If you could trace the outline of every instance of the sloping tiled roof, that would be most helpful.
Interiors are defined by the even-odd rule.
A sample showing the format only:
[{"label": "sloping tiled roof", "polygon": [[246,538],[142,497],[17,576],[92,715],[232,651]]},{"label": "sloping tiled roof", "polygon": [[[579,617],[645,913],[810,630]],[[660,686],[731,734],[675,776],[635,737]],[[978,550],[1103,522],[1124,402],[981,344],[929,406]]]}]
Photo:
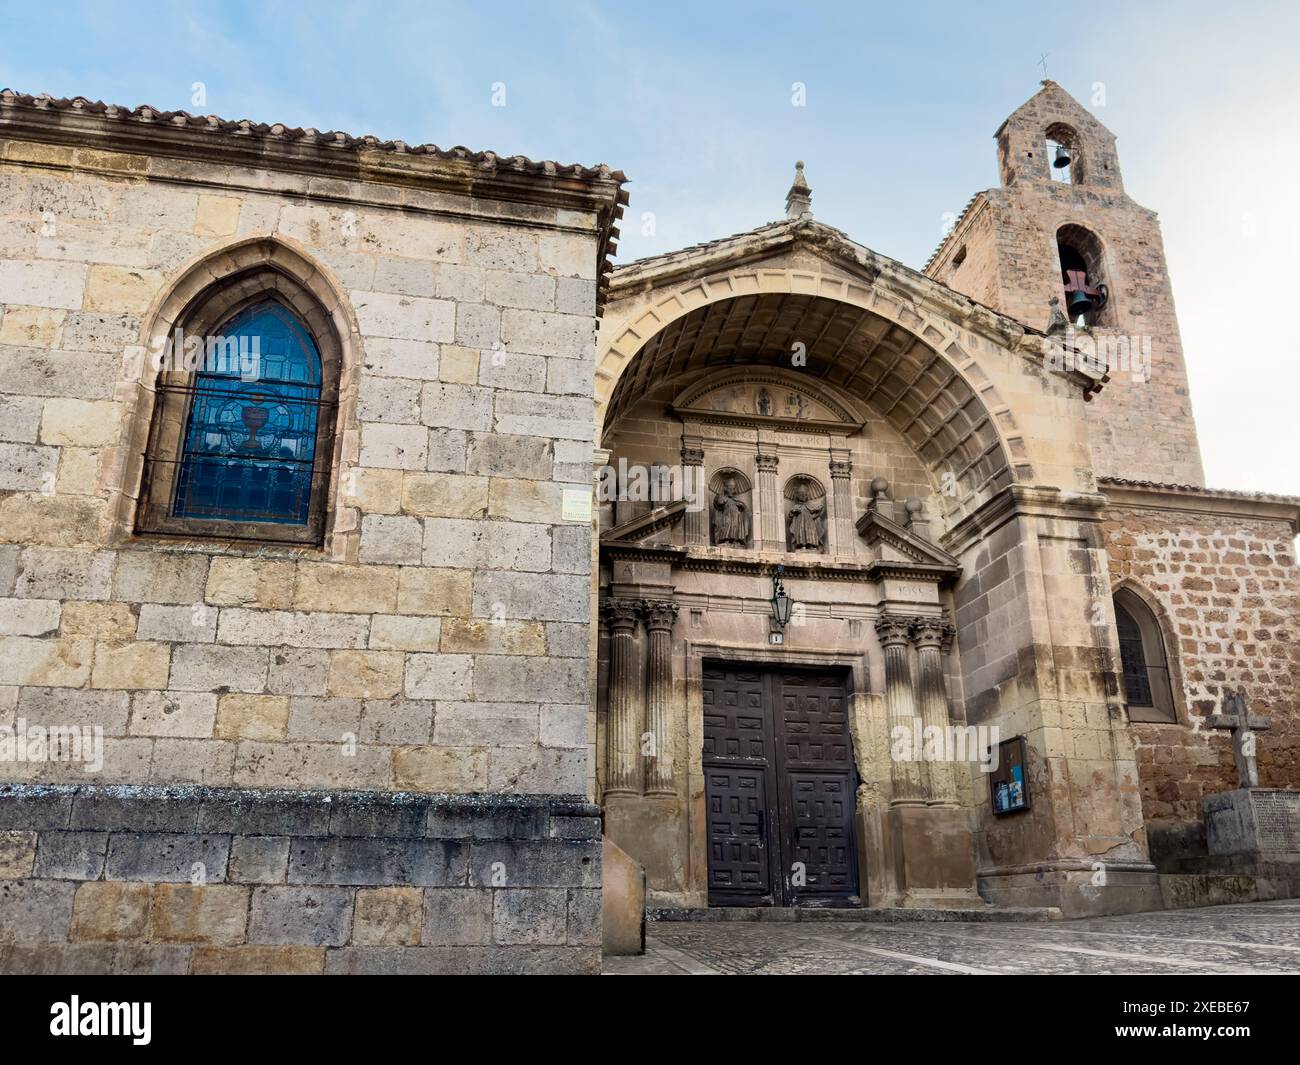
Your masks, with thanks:
[{"label": "sloping tiled roof", "polygon": [[1212,498],[1222,498],[1274,502],[1300,507],[1300,497],[1274,493],[1210,488],[1202,486],[1115,477],[1098,477],[1098,483],[1103,486],[1109,484],[1124,487],[1188,494]]},{"label": "sloping tiled roof", "polygon": [[55,98],[47,94],[36,95],[22,94],[7,88],[0,91],[0,108],[17,104],[56,111],[96,115],[129,124],[169,126],[195,131],[259,138],[282,143],[299,143],[344,150],[369,150],[428,156],[446,160],[465,161],[494,169],[596,181],[626,182],[624,173],[604,165],[590,166],[533,160],[521,155],[506,156],[490,151],[473,151],[462,146],[444,149],[433,144],[409,145],[400,140],[385,140],[369,135],[358,136],[338,131],[328,131],[241,120],[230,120],[211,115],[197,115],[182,111],[162,111],[147,105],[130,108],[79,97]]}]

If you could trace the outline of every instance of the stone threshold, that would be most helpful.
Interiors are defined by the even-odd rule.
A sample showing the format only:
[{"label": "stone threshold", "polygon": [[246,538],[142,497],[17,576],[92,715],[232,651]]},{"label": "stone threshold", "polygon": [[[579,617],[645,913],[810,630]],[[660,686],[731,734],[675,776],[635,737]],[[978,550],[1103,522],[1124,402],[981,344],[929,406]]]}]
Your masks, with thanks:
[{"label": "stone threshold", "polygon": [[950,909],[906,907],[850,908],[763,907],[714,907],[710,908],[675,909],[659,908],[646,910],[646,922],[664,923],[685,922],[758,922],[789,923],[793,922],[830,923],[999,923],[1056,921],[1063,917],[1059,907],[1041,907],[966,909]]}]

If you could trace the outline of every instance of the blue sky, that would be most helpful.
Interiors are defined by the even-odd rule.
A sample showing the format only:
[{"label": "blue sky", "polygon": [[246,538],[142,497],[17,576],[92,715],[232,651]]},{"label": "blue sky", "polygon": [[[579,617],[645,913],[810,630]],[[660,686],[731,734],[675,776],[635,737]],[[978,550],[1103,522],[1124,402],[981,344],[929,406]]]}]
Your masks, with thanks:
[{"label": "blue sky", "polygon": [[[940,238],[946,212],[959,212],[972,193],[997,182],[993,131],[1038,86],[1044,51],[1049,75],[1086,104],[1100,82],[1106,102],[1093,110],[1117,135],[1127,192],[1161,214],[1210,484],[1300,494],[1300,438],[1294,406],[1300,388],[1300,339],[1284,328],[1295,299],[1300,242],[1295,196],[1300,165],[1300,6],[1293,3],[881,4],[669,3],[134,3],[7,5],[0,15],[0,83],[15,89],[195,111],[585,163],[605,162],[628,172],[632,200],[620,247],[620,261],[747,229],[780,216],[795,159],[805,159],[817,216],[883,253],[919,268]],[[806,85],[806,107],[791,106],[793,83]],[[192,104],[193,83],[204,83],[206,104]],[[654,213],[654,234],[642,234],[642,213]],[[505,107],[492,105],[497,83],[505,85]]]}]

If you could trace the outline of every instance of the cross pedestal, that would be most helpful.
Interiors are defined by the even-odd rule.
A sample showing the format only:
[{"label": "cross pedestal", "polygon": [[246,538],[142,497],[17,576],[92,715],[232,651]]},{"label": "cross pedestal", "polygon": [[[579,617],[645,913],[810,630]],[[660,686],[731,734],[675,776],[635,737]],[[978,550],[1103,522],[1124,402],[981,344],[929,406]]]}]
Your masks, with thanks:
[{"label": "cross pedestal", "polygon": [[1231,730],[1239,783],[1236,789],[1204,796],[1202,804],[1206,828],[1207,848],[1211,856],[1231,856],[1240,863],[1271,861],[1293,862],[1300,858],[1300,789],[1260,788],[1254,733],[1268,729],[1269,718],[1249,714],[1244,688],[1240,688],[1224,695],[1222,713],[1207,717],[1207,727]]}]

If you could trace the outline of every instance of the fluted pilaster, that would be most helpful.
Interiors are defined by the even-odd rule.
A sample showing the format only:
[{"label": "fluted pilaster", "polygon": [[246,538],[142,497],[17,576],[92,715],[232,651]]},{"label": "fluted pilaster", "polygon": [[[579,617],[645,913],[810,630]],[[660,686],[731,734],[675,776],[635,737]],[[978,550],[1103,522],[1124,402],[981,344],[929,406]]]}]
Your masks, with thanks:
[{"label": "fluted pilaster", "polygon": [[756,457],[761,534],[761,549],[785,551],[784,515],[777,483],[778,455],[760,453]]},{"label": "fluted pilaster", "polygon": [[635,630],[640,610],[640,600],[606,599],[602,606],[610,637],[610,660],[608,678],[607,752],[605,783],[605,794],[638,794],[637,768],[639,727],[641,718],[640,675],[636,660]]},{"label": "fluted pilaster", "polygon": [[704,469],[704,452],[702,447],[684,441],[681,452],[683,472],[686,486],[693,488],[697,497],[693,500],[688,497],[688,506],[684,519],[686,546],[700,546],[709,544],[708,525],[709,502],[708,488],[703,479]]},{"label": "fluted pilaster", "polygon": [[885,665],[885,694],[890,726],[892,805],[925,804],[925,773],[920,751],[912,750],[910,759],[892,757],[893,739],[900,727],[912,736],[917,711],[909,659],[910,619],[884,616],[877,619],[875,626],[884,653]]},{"label": "fluted pilaster", "polygon": [[[954,625],[941,618],[915,618],[911,624],[911,634],[918,653],[918,697],[923,727],[928,734],[946,737],[950,714],[943,663],[943,657],[955,633]],[[950,752],[945,741],[940,750],[941,758],[927,762],[929,781],[929,802],[936,805],[954,805],[957,799],[953,767],[947,756]],[[932,727],[941,731],[929,734]]]},{"label": "fluted pilaster", "polygon": [[651,741],[648,748],[643,750],[645,757],[645,794],[672,794],[676,792],[671,728],[672,662],[671,632],[678,614],[678,607],[669,600],[645,600],[641,606],[648,636],[648,679],[646,729]]},{"label": "fluted pilaster", "polygon": [[847,460],[836,459],[831,461],[829,470],[832,484],[832,505],[834,513],[835,547],[837,556],[853,556],[856,533],[852,504],[851,481],[851,463]]}]

